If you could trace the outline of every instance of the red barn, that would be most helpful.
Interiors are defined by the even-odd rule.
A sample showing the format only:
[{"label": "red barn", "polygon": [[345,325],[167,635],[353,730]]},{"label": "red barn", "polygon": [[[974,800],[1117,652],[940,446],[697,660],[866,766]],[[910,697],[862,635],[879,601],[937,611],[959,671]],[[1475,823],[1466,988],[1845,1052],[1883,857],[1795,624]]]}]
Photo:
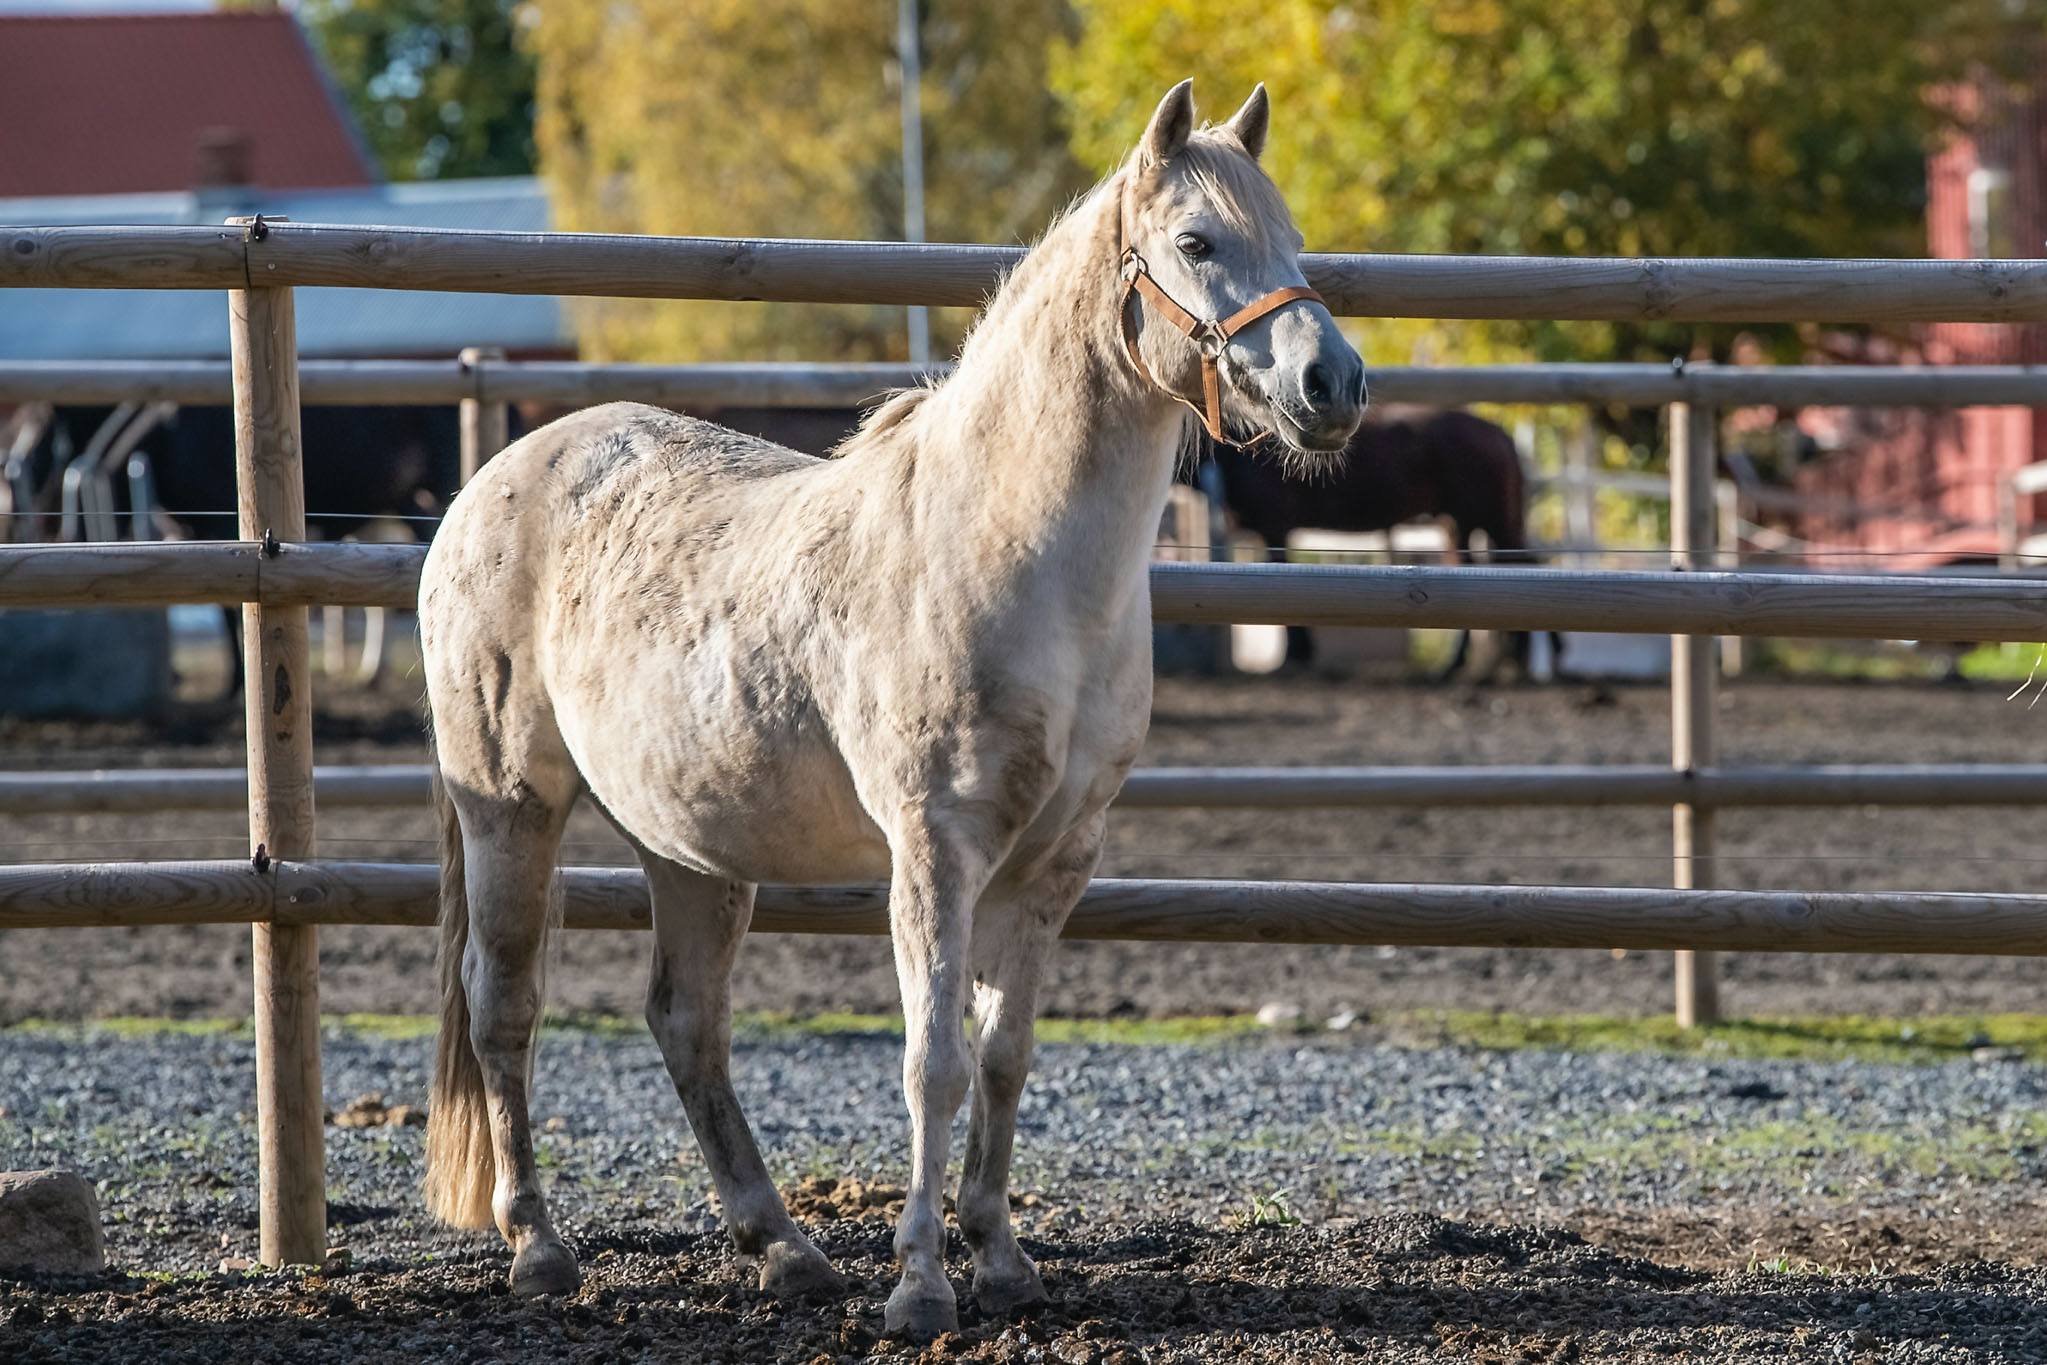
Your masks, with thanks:
[{"label": "red barn", "polygon": [[[1826,497],[1829,509],[1802,516],[1798,534],[1821,547],[1851,547],[1889,555],[1893,567],[1915,567],[1994,556],[1999,548],[1995,526],[1999,483],[2012,469],[2047,458],[2047,424],[2041,411],[2021,408],[1980,408],[1945,412],[1906,410],[1807,411],[1800,424],[1835,452],[1798,470],[1795,480],[1799,492]],[[1951,259],[2035,256],[2047,251],[2047,97],[2015,95],[1992,87],[1971,87],[1949,92],[1963,132],[1952,133],[1928,162],[1928,255]],[[1935,324],[1916,328],[1910,338],[1865,346],[1866,359],[1959,365],[2047,363],[2047,325]],[[1838,510],[1844,500],[1859,509],[1851,514]]]},{"label": "red barn", "polygon": [[[380,180],[365,148],[295,20],[287,12],[273,11],[0,16],[0,199],[183,190],[227,178],[270,190],[369,186]],[[226,152],[236,164],[220,168],[201,164],[208,154]]]}]

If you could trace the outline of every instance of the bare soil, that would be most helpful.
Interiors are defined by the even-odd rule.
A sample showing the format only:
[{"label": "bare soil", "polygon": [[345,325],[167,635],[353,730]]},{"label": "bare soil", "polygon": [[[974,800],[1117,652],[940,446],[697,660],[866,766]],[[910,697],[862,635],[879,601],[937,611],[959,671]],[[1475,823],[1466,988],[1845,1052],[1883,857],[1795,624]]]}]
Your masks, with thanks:
[{"label": "bare soil", "polygon": [[[1666,762],[1669,700],[1662,687],[1447,689],[1292,678],[1160,681],[1146,765]],[[1481,811],[1128,811],[1113,815],[1104,875],[1668,885],[1669,816],[1661,810],[1550,807]],[[1042,1002],[1053,1015],[1213,1014],[1287,1001],[1315,1014],[1424,1007],[1648,1013],[1668,1008],[1668,954],[1111,944],[1062,945]],[[1871,809],[1729,811],[1720,816],[1723,882],[1741,887],[2034,891],[2047,867],[2037,812],[2025,808]],[[1736,679],[1723,696],[1721,752],[1728,762],[2038,761],[2047,756],[2047,716],[1991,685],[1835,684]],[[247,1014],[247,932],[227,926],[106,931],[17,931],[0,936],[0,1018]],[[1749,1014],[2047,1011],[2047,970],[2012,959],[1751,955],[1725,961],[1728,1007]],[[744,1008],[891,1011],[897,994],[886,943],[871,939],[760,935],[742,953],[734,992]],[[0,858],[23,862],[244,856],[241,817],[216,811],[0,819]],[[168,726],[0,725],[0,769],[238,764],[238,714],[194,712]],[[407,929],[331,929],[323,936],[323,1007],[332,1012],[426,1012],[432,1009],[431,936]],[[329,692],[320,700],[321,763],[421,761],[417,682],[400,678],[378,692]],[[644,946],[630,933],[564,934],[548,990],[556,1010],[637,1014]],[[319,820],[323,856],[421,861],[433,857],[429,824],[418,812],[328,810]],[[623,845],[593,810],[573,822],[565,857],[572,862],[630,862]]]},{"label": "bare soil", "polygon": [[0,1357],[21,1362],[147,1358],[159,1361],[505,1359],[837,1362],[872,1358],[1119,1365],[1169,1361],[1461,1360],[1483,1362],[1606,1360],[2036,1360],[2047,1346],[2040,1272],[1972,1267],[1901,1276],[1849,1275],[1819,1279],[1756,1269],[1715,1275],[1663,1265],[1591,1243],[1562,1228],[1513,1228],[1409,1215],[1334,1225],[1234,1230],[1163,1220],[1027,1241],[1054,1301],[1009,1320],[983,1320],[962,1283],[962,1329],[924,1347],[881,1334],[878,1309],[892,1279],[887,1226],[842,1220],[814,1227],[815,1239],[851,1277],[850,1297],[781,1304],[758,1293],[716,1233],[621,1239],[594,1252],[578,1297],[522,1302],[506,1296],[499,1267],[475,1257],[406,1270],[377,1266],[338,1274],[165,1282],[113,1276],[64,1283],[0,1282]]}]

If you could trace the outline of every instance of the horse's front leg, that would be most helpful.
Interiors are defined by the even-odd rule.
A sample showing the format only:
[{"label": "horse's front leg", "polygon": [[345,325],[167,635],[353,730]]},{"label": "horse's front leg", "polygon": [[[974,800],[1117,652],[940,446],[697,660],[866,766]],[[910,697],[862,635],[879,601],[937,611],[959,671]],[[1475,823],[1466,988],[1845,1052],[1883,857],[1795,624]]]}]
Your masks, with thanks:
[{"label": "horse's front leg", "polygon": [[886,1329],[926,1339],[957,1327],[956,1296],[944,1270],[945,1229],[941,1202],[953,1121],[969,1087],[969,1057],[963,1033],[966,974],[974,908],[987,884],[994,859],[990,844],[968,820],[952,820],[943,812],[913,811],[890,843],[894,866],[890,898],[891,929],[905,1014],[904,1086],[911,1122],[912,1152],[909,1190],[894,1242],[903,1277],[885,1305]]},{"label": "horse's front leg", "polygon": [[1014,879],[1006,875],[985,894],[975,916],[972,947],[976,1072],[963,1173],[957,1205],[959,1223],[975,1260],[974,1296],[983,1313],[995,1316],[1046,1297],[1036,1266],[1021,1249],[1010,1223],[1009,1178],[1018,1105],[1033,1053],[1036,1000],[1046,957],[1099,862],[1105,821],[1099,814]]}]

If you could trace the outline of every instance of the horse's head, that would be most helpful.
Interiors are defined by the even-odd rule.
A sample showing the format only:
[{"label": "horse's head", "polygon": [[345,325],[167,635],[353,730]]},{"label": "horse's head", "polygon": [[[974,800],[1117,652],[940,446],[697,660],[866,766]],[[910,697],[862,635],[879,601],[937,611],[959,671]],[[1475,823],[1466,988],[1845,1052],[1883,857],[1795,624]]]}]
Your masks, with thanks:
[{"label": "horse's head", "polygon": [[1190,82],[1182,82],[1164,97],[1124,171],[1120,211],[1125,289],[1121,327],[1133,361],[1155,384],[1194,407],[1214,435],[1243,439],[1269,429],[1295,451],[1337,457],[1360,422],[1366,400],[1363,361],[1340,333],[1328,309],[1306,284],[1297,259],[1303,241],[1277,188],[1258,164],[1268,131],[1269,105],[1262,84],[1227,123],[1196,131]]}]

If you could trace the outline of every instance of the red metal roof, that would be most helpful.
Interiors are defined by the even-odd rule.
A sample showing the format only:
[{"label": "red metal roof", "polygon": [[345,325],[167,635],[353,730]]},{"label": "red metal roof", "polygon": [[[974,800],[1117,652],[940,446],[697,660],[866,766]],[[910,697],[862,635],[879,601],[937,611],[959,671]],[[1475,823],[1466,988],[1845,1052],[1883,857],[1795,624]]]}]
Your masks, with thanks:
[{"label": "red metal roof", "polygon": [[0,16],[0,197],[171,191],[193,187],[197,140],[202,129],[235,128],[249,137],[253,183],[270,188],[344,187],[375,183],[377,175],[300,30],[288,14],[277,11],[68,16]]}]

